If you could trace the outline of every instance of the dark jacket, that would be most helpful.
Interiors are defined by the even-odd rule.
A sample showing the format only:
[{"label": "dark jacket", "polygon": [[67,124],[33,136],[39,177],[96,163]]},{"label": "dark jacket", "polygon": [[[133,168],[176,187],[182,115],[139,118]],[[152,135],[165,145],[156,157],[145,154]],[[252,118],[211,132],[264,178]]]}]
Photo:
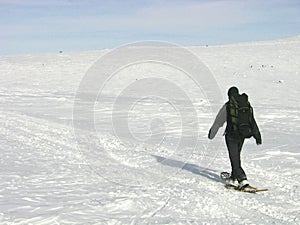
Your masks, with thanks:
[{"label": "dark jacket", "polygon": [[[217,133],[219,129],[219,128],[223,126],[225,122],[227,122],[227,126],[224,134],[226,134],[227,130],[228,130],[227,113],[227,108],[226,110],[227,103],[225,103],[221,109],[219,111],[211,128],[209,132],[208,138],[211,139],[213,139]],[[252,122],[253,136],[256,140],[257,145],[262,143],[262,140],[260,132],[256,122],[254,118],[254,113],[252,113]]]}]

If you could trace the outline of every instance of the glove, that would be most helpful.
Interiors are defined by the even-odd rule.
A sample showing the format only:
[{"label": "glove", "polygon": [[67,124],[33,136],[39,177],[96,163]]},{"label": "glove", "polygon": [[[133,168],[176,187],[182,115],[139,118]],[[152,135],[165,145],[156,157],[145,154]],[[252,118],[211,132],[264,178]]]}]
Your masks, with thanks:
[{"label": "glove", "polygon": [[211,129],[210,129],[208,134],[208,138],[211,139],[212,139],[211,136]]},{"label": "glove", "polygon": [[256,139],[256,143],[257,145],[261,145],[262,144],[262,140],[260,139]]}]

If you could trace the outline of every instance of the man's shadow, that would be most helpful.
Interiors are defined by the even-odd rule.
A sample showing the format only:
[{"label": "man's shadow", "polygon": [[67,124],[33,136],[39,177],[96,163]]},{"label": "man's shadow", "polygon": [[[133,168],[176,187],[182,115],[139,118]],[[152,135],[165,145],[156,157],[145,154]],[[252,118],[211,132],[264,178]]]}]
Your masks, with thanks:
[{"label": "man's shadow", "polygon": [[185,163],[184,162],[159,156],[155,155],[151,155],[157,160],[157,162],[167,166],[173,167],[185,170],[204,177],[217,182],[223,183],[223,182],[220,177],[218,172],[217,171],[202,167],[199,166],[195,164]]}]

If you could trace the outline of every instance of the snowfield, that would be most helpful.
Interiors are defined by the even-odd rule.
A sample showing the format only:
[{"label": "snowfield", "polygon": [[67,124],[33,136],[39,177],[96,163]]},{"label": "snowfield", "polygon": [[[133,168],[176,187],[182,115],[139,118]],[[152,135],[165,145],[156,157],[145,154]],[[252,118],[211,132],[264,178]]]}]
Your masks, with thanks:
[{"label": "snowfield", "polygon": [[[73,111],[80,84],[90,69],[109,50],[74,53],[64,53],[37,55],[0,56],[0,146],[1,150],[0,165],[0,224],[300,224],[300,110],[299,106],[300,84],[300,36],[292,38],[280,40],[219,46],[189,47],[189,51],[196,55],[208,68],[216,81],[214,86],[203,78],[199,88],[183,71],[162,63],[152,62],[140,62],[128,65],[117,72],[103,83],[94,82],[95,87],[102,88],[93,104],[89,105],[89,93],[80,96],[81,109]],[[223,171],[231,171],[222,129],[213,141],[207,140],[207,134],[218,110],[227,99],[227,89],[233,85],[238,86],[241,92],[246,92],[254,108],[255,116],[263,137],[263,146],[256,146],[254,139],[247,140],[242,153],[243,165],[252,186],[269,189],[269,191],[255,194],[243,193],[225,189],[218,175]],[[210,102],[206,92],[220,92],[220,98],[215,102]],[[166,82],[168,88],[164,89],[155,82]],[[189,60],[178,57],[179,61]],[[156,90],[158,95],[150,94]],[[185,101],[180,94],[190,101]],[[92,122],[89,115],[94,115]]]}]

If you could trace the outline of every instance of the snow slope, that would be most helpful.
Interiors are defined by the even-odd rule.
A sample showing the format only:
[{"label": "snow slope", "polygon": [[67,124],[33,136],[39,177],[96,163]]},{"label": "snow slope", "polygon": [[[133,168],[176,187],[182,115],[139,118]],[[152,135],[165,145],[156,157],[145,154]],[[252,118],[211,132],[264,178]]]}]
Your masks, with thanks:
[{"label": "snow slope", "polygon": [[[249,95],[263,138],[263,145],[257,147],[251,139],[245,143],[243,154],[243,164],[250,182],[254,186],[269,188],[267,193],[249,194],[226,190],[219,178],[219,172],[230,169],[229,161],[221,130],[214,141],[208,142],[206,137],[217,111],[213,111],[205,93],[194,87],[191,81],[172,68],[153,63],[135,64],[123,69],[106,83],[103,96],[96,101],[94,110],[95,116],[96,137],[84,111],[79,116],[80,141],[87,143],[87,149],[82,149],[73,126],[73,106],[79,84],[91,66],[108,51],[35,55],[0,56],[0,140],[1,144],[0,173],[0,224],[300,224],[300,154],[299,150],[300,116],[299,106],[300,40],[299,36],[292,39],[221,46],[195,47],[187,48],[206,64],[216,79],[218,86],[209,87],[213,93],[217,87],[222,94],[218,108],[226,99],[227,89],[234,84]],[[160,78],[171,79],[187,93],[197,112],[199,143],[196,149],[190,148],[189,143],[196,135],[194,130],[188,130],[187,145],[178,149],[178,143],[182,135],[182,116],[164,99],[148,98],[142,99],[138,92],[130,92],[131,96],[118,97],[118,108],[114,108],[114,118],[119,121],[126,116],[130,133],[118,123],[113,127],[111,121],[112,106],[118,94],[131,82],[142,82],[151,73]],[[192,110],[183,102],[177,101],[191,128],[197,121],[189,120]]]}]

